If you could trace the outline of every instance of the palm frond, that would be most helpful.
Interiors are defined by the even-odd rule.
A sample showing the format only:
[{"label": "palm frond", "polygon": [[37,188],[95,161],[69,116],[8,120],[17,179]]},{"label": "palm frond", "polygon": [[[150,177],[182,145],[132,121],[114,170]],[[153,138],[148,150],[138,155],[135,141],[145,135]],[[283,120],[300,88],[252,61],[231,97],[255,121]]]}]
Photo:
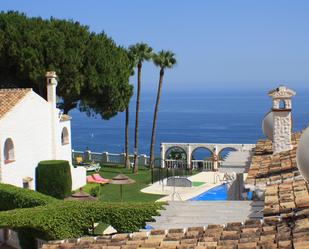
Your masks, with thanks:
[{"label": "palm frond", "polygon": [[177,63],[177,61],[175,57],[175,55],[172,51],[166,50],[168,51],[162,50],[155,54],[153,56],[153,61],[155,65],[159,67],[164,69],[166,68],[170,68],[174,67]]},{"label": "palm frond", "polygon": [[134,63],[135,66],[140,63],[141,64],[145,61],[150,61],[148,60],[152,59],[153,53],[153,49],[147,44],[142,42],[134,45],[132,45],[128,48],[128,52],[129,56]]}]

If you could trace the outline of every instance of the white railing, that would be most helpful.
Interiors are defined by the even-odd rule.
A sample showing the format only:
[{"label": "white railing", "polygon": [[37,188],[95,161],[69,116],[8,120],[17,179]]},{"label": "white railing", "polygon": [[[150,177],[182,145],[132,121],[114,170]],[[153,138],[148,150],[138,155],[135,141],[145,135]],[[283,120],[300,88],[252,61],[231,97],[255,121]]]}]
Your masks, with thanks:
[{"label": "white railing", "polygon": [[183,160],[182,160],[166,159],[165,162],[165,167],[170,168],[186,168],[186,162]]},{"label": "white railing", "polygon": [[[124,164],[125,160],[125,153],[116,153],[102,152],[104,153],[93,152],[89,150],[83,151],[76,151],[72,150],[72,154],[73,162],[77,162],[76,157],[80,157],[86,162],[93,162],[106,164],[119,165]],[[214,162],[207,160],[191,160],[191,169],[201,169],[205,171],[214,171]],[[164,162],[165,167],[172,168],[187,168],[187,160],[182,160],[166,159]],[[138,164],[141,166],[149,166],[150,158],[146,154],[138,155]],[[161,159],[157,158],[154,163],[157,168],[163,165]],[[129,155],[131,165],[134,161],[134,155]],[[220,162],[218,162],[218,166],[220,166]]]},{"label": "white railing", "polygon": [[[77,157],[81,157],[85,162],[94,162],[108,164],[116,164],[114,165],[124,164],[125,160],[125,153],[116,153],[102,152],[104,153],[93,152],[89,150],[83,151],[76,151],[72,150],[72,154],[73,162],[75,162],[77,158]],[[149,156],[142,154],[138,156],[138,162],[140,166],[145,166],[149,165]],[[130,161],[132,164],[134,159],[134,155],[129,155]]]},{"label": "white railing", "polygon": [[214,163],[213,161],[201,160],[192,160],[191,162],[191,166],[193,169],[197,169],[202,168],[204,172],[205,171],[213,171],[214,169]]}]

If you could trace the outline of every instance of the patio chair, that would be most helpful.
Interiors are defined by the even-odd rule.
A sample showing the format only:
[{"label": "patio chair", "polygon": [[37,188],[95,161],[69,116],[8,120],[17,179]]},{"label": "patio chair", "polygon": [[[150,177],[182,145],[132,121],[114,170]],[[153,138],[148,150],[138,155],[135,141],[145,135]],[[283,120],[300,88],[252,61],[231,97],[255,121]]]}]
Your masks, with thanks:
[{"label": "patio chair", "polygon": [[76,156],[75,158],[77,166],[78,165],[80,165],[84,163],[83,158],[82,156]]},{"label": "patio chair", "polygon": [[96,183],[96,180],[91,176],[93,175],[89,175],[88,177],[87,175],[87,183]]},{"label": "patio chair", "polygon": [[97,180],[92,176],[94,175],[90,175],[88,176],[87,177],[87,183],[94,183],[103,184],[107,184],[108,182],[107,181]]},{"label": "patio chair", "polygon": [[103,178],[101,175],[97,174],[93,174],[92,177],[97,181],[105,182],[109,182],[109,179]]}]

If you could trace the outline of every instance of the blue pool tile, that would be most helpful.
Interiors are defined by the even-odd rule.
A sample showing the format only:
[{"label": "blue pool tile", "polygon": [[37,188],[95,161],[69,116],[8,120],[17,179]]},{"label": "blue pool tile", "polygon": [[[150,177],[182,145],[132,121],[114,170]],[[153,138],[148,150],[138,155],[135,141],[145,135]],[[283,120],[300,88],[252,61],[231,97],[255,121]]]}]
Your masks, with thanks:
[{"label": "blue pool tile", "polygon": [[223,184],[216,187],[212,188],[205,192],[189,200],[194,201],[203,201],[228,200],[228,193],[227,184]]}]

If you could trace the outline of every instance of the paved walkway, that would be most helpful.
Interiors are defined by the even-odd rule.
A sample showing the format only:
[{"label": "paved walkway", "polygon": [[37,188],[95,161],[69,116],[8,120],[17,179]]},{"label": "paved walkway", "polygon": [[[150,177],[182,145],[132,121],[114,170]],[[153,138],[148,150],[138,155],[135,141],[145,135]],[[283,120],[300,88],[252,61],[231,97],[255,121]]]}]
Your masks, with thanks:
[{"label": "paved walkway", "polygon": [[167,195],[166,196],[156,201],[184,201],[196,196],[218,185],[222,184],[221,180],[223,179],[225,173],[213,172],[202,172],[187,178],[193,182],[205,182],[202,185],[194,187],[175,187],[166,186],[166,179],[162,182],[157,182],[141,190],[141,192],[153,194]]},{"label": "paved walkway", "polygon": [[244,173],[248,169],[251,159],[251,151],[231,151],[224,160],[219,168],[219,172],[228,173],[233,173],[231,172],[240,173]]},{"label": "paved walkway", "polygon": [[185,202],[169,202],[169,205],[165,206],[166,209],[160,211],[161,216],[154,216],[155,222],[146,223],[155,229],[187,228],[188,227],[205,226],[209,224],[225,224],[229,222],[241,222],[249,218],[254,219],[260,219],[262,216],[263,202],[241,201],[189,201]]}]

